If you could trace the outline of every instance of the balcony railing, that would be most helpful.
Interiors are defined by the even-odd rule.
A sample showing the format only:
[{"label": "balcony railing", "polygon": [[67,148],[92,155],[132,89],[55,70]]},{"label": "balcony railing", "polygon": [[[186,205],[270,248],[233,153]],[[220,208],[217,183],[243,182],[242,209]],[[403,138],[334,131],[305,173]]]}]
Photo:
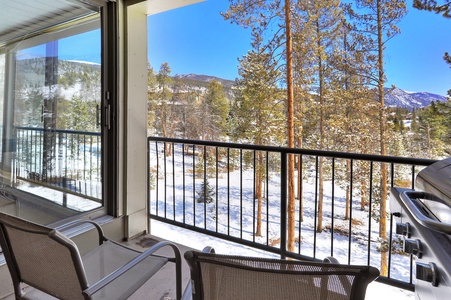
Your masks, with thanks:
[{"label": "balcony railing", "polygon": [[23,180],[42,186],[46,186],[53,189],[66,193],[72,194],[100,202],[102,198],[101,183],[101,134],[97,132],[90,132],[67,130],[47,130],[42,128],[22,127],[16,127],[16,138],[17,136],[15,155],[14,173],[16,179]]},{"label": "balcony railing", "polygon": [[[380,236],[381,166],[385,163],[388,173],[387,190],[394,186],[414,188],[416,174],[424,167],[431,164],[434,160],[404,158],[263,146],[148,137],[148,152],[149,216],[153,219],[277,254],[284,258],[313,259],[322,259],[327,256],[333,256],[343,263],[372,265],[380,268],[382,260],[387,266],[387,272],[378,281],[413,291],[413,257],[403,253],[399,238],[391,232],[392,220],[387,203],[386,236]],[[295,251],[288,251],[288,216],[287,193],[288,175],[287,162],[289,154],[295,157]]]}]

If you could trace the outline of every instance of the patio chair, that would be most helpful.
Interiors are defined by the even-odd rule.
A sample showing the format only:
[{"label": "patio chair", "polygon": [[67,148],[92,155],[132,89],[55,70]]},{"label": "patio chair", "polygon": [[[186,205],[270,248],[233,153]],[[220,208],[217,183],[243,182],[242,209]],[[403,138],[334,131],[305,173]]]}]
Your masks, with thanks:
[{"label": "patio chair", "polygon": [[[181,299],[181,255],[176,245],[168,242],[161,242],[142,252],[126,247],[105,237],[101,228],[97,223],[86,220],[78,220],[59,227],[55,229],[40,225],[0,212],[0,242],[13,282],[16,299],[28,299],[41,298],[44,293],[60,299],[67,299],[71,300],[80,299],[126,299],[158,271],[169,261],[174,262],[176,271],[176,291],[177,299]],[[59,231],[71,228],[84,223],[92,224],[98,232],[99,242],[94,249],[81,256],[75,243]],[[174,252],[174,258],[163,257],[152,254],[157,250],[165,246],[170,246]],[[20,283],[24,283],[34,288],[25,294]]]},{"label": "patio chair", "polygon": [[379,272],[377,268],[369,266],[354,266],[337,264],[335,259],[331,258],[324,262],[312,262],[226,255],[193,251],[186,251],[185,257],[190,268],[193,300],[227,300],[244,299],[248,300],[277,299],[340,300],[345,299],[364,300],[367,285],[379,276]]}]

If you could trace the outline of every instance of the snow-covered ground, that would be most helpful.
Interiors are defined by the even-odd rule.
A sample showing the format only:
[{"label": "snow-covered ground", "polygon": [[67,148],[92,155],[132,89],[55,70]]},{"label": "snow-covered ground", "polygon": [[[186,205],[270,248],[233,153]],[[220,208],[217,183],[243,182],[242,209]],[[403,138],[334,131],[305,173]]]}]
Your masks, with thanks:
[{"label": "snow-covered ground", "polygon": [[[151,221],[151,234],[166,239],[200,250],[207,246],[211,246],[215,249],[216,253],[251,256],[268,257],[272,257],[277,258],[277,255],[231,242],[178,227],[167,224],[157,221]],[[389,300],[393,299],[400,300],[413,300],[415,295],[411,292],[380,283],[376,282],[372,282],[368,287],[365,300],[381,300],[379,299]]]},{"label": "snow-covered ground", "polygon": [[[201,187],[202,179],[196,178],[193,183],[193,173],[186,170],[192,169],[192,157],[185,155],[185,172],[183,173],[180,149],[176,147],[174,163],[172,156],[166,157],[166,181],[162,180],[163,173],[161,169],[158,178],[158,206],[155,202],[157,189],[151,189],[151,213],[179,221],[184,220],[188,224],[226,234],[230,229],[230,235],[239,237],[241,233],[243,239],[253,240],[255,231],[253,185],[254,175],[253,170],[234,171],[229,174],[219,172],[217,177],[208,177],[209,185],[216,194],[214,203],[205,204],[196,202],[196,193]],[[324,190],[323,224],[325,228],[321,234],[315,231],[315,180],[305,179],[303,184],[304,206],[304,221],[296,220],[296,231],[301,226],[300,246],[301,254],[321,258],[331,255],[331,240],[333,240],[333,256],[343,263],[360,264],[368,264],[368,243],[370,239],[370,265],[380,267],[380,256],[378,238],[379,224],[370,217],[368,209],[361,211],[359,205],[359,196],[353,199],[351,238],[348,233],[351,222],[344,219],[345,207],[345,192],[338,185],[334,185],[334,197],[332,197],[332,181],[326,181]],[[214,247],[217,253],[257,256],[268,256],[277,257],[277,255],[209,236],[152,220],[151,227],[151,234],[195,248],[202,249],[206,246]],[[276,172],[272,172],[268,184],[268,193],[263,205],[263,237],[255,237],[255,241],[264,244],[268,241],[277,241],[280,237],[280,177]],[[413,293],[375,282],[369,286],[366,299],[414,299]],[[410,257],[394,253],[392,257],[391,278],[407,281],[410,274]],[[159,166],[165,158],[159,150]],[[335,230],[333,237],[330,229],[333,221]],[[151,169],[156,170],[155,165],[151,165]],[[168,203],[162,202],[165,196]],[[271,244],[277,247],[277,242]]]}]

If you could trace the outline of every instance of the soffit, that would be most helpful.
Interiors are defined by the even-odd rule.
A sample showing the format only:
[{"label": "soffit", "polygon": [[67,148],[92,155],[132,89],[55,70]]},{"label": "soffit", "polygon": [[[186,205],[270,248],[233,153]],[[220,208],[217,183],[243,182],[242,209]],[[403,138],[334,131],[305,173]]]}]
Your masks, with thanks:
[{"label": "soffit", "polygon": [[21,38],[34,33],[51,27],[92,13],[100,9],[93,1],[61,0],[0,0],[1,7],[0,14],[0,45],[13,40]]},{"label": "soffit", "polygon": [[[189,5],[206,1],[204,0],[170,0],[172,1],[164,0],[146,0],[135,5],[147,15],[151,15],[178,8]],[[211,0],[216,1],[218,0]]]}]

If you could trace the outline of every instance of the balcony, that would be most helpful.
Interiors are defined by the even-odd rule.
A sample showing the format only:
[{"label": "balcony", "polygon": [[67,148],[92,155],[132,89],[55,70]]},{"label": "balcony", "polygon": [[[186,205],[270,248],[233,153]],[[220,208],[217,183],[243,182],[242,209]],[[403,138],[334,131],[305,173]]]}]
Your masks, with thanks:
[{"label": "balcony", "polygon": [[[435,161],[429,160],[379,156],[276,147],[149,137],[148,141],[148,175],[150,234],[126,243],[139,248],[148,247],[158,239],[166,239],[179,243],[183,252],[188,248],[201,249],[206,246],[212,246],[220,253],[313,260],[320,260],[327,256],[334,256],[343,264],[357,264],[370,265],[388,270],[369,287],[367,299],[371,299],[374,290],[388,289],[405,297],[414,290],[414,266],[413,257],[403,252],[400,238],[392,232],[394,219],[387,206],[386,233],[384,237],[380,233],[380,165],[387,164],[389,174],[386,188],[398,186],[414,188],[414,178],[420,170]],[[288,225],[287,200],[287,157],[292,154],[296,159],[296,183],[294,249],[288,250]],[[137,300],[142,294],[165,295],[171,292],[172,268],[168,268],[137,292]],[[40,157],[35,152],[41,151],[39,146],[25,147],[28,141],[38,141],[34,138],[36,130],[26,129],[32,133],[19,133],[27,139],[19,139],[18,157]],[[58,182],[33,179],[34,183],[54,188],[60,192],[72,194],[92,189],[74,189],[73,185],[62,185]],[[76,150],[87,146],[93,148],[92,142],[97,134],[84,133],[83,138],[73,139]],[[90,150],[91,156],[81,155],[93,165],[100,164]],[[189,281],[188,267],[184,266],[184,283]],[[257,177],[262,181],[262,194],[257,189]],[[68,156],[61,163],[69,165],[74,156]],[[84,186],[92,186],[94,180],[84,180]],[[26,155],[21,152],[25,149],[35,149]],[[73,133],[65,132],[65,141]],[[22,167],[18,167],[16,172],[20,176]],[[320,168],[324,181],[320,184]],[[155,285],[163,289],[155,290]],[[259,205],[258,194],[262,200]]]},{"label": "balcony", "polygon": [[[42,14],[40,29],[30,35],[27,19],[18,19],[23,8],[30,4],[26,1],[19,1],[18,10],[8,14],[12,23],[23,32],[8,29],[0,35],[0,96],[4,112],[2,135],[2,172],[0,180],[15,190],[0,189],[0,207],[34,221],[50,224],[76,218],[108,218],[118,239],[127,239],[143,233],[149,219],[148,234],[125,242],[137,247],[147,247],[156,239],[166,239],[179,243],[182,249],[190,248],[201,249],[207,245],[215,247],[218,253],[241,254],[299,259],[319,260],[331,254],[343,264],[367,264],[383,269],[382,276],[368,288],[367,299],[380,299],[382,291],[387,289],[400,300],[412,295],[415,286],[413,257],[403,252],[400,238],[392,230],[395,220],[387,202],[384,211],[386,225],[381,225],[381,201],[393,186],[415,188],[415,176],[423,168],[435,161],[429,160],[287,148],[162,138],[147,138],[147,165],[141,163],[146,159],[147,55],[145,48],[147,29],[146,18],[152,8],[144,1],[55,1],[65,5],[90,3],[96,7],[82,5],[83,9],[64,9],[65,15],[51,9],[47,2],[35,14]],[[50,118],[50,106],[38,106],[26,110],[27,114],[15,116],[17,120],[31,119],[23,123],[12,123],[13,108],[29,103],[17,96],[16,104],[14,85],[21,86],[20,78],[31,87],[51,90],[48,81],[56,68],[50,68],[41,74],[31,69],[29,77],[13,64],[16,55],[35,46],[48,43],[46,34],[54,35],[50,27],[64,23],[74,18],[83,17],[56,29],[57,34],[53,37],[61,46],[75,34],[83,37],[86,32],[95,32],[102,64],[98,69],[99,78],[91,86],[96,92],[79,91],[89,95],[90,102],[99,104],[90,120],[100,126],[97,133],[92,129],[66,130],[75,126],[43,126],[45,117]],[[169,268],[142,288],[133,298],[169,299],[175,297],[171,291],[173,277]],[[291,155],[295,159],[294,198],[294,216],[288,216],[288,161]],[[45,153],[43,137],[49,133],[53,152],[52,169],[43,170]],[[10,280],[5,266],[0,260],[0,292],[5,293],[3,282]],[[388,179],[381,185],[381,166],[387,167]],[[171,1],[175,7],[199,1]],[[183,282],[188,283],[188,272],[185,264]],[[28,212],[37,208],[35,200],[40,200],[38,214]],[[39,61],[43,62],[54,56],[45,54]],[[74,237],[82,244],[84,237]],[[50,192],[57,196],[44,198]],[[49,46],[49,53],[56,49]]]},{"label": "balcony", "polygon": [[[200,249],[207,245],[215,247],[220,252],[299,259],[320,260],[327,256],[333,256],[344,264],[358,264],[371,265],[385,270],[377,280],[381,284],[404,290],[403,294],[414,291],[414,265],[413,256],[403,252],[401,238],[391,230],[395,221],[387,203],[386,223],[382,226],[379,218],[381,197],[380,170],[382,164],[388,166],[387,192],[392,186],[415,188],[415,176],[422,169],[435,161],[428,160],[285,148],[148,137],[148,145],[150,233],[181,243],[191,242],[189,246]],[[288,238],[287,200],[287,182],[288,172],[286,165],[288,154],[296,157],[296,194],[294,251],[287,248]],[[257,178],[261,179],[262,189],[260,205]],[[320,171],[324,182],[320,181]]]}]

